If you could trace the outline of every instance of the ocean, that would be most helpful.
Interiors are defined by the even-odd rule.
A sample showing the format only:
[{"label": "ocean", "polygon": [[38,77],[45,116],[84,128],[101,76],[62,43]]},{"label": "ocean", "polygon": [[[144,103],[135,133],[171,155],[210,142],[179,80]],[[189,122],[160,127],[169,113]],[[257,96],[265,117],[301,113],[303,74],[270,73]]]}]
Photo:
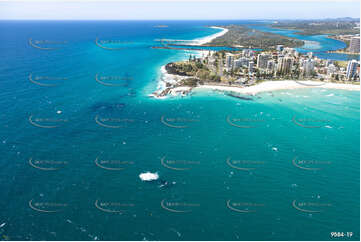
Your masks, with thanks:
[{"label": "ocean", "polygon": [[[0,192],[0,240],[268,240],[332,240],[332,232],[344,232],[343,240],[360,240],[360,198],[360,93],[356,91],[335,90],[319,88],[277,91],[258,94],[250,100],[242,100],[214,91],[202,91],[183,98],[177,97],[159,100],[147,96],[158,87],[161,76],[160,66],[186,58],[193,52],[150,48],[160,43],[156,39],[173,39],[190,40],[207,36],[221,31],[206,26],[227,24],[231,21],[0,21],[0,127]],[[138,175],[145,172],[158,173],[160,179],[150,182],[142,181]],[[315,47],[327,52],[330,40],[316,35],[319,44]],[[239,21],[237,23],[258,25],[262,22]]]}]

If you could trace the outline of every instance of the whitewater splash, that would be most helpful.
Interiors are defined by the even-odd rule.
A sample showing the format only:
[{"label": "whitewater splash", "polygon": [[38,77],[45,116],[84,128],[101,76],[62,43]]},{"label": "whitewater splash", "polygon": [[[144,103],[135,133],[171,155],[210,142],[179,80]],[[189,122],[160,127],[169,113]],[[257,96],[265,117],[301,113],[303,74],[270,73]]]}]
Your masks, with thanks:
[{"label": "whitewater splash", "polygon": [[159,178],[159,176],[157,172],[153,173],[149,172],[144,172],[146,173],[141,173],[139,176],[139,178],[143,181],[151,181],[158,180]]}]

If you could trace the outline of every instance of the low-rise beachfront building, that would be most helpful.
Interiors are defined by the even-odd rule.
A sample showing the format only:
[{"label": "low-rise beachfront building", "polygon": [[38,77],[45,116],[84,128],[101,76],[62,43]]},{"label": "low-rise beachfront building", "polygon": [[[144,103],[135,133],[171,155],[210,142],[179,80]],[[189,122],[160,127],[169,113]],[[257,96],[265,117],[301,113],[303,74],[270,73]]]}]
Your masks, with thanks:
[{"label": "low-rise beachfront building", "polygon": [[337,67],[333,64],[331,64],[327,66],[327,74],[330,78],[333,74],[335,74],[337,70]]}]

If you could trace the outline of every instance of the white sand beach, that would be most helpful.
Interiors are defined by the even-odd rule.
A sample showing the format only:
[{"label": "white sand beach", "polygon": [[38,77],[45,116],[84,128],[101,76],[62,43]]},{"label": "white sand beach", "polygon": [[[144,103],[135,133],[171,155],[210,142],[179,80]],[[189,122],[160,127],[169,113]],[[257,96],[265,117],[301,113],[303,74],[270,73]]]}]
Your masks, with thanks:
[{"label": "white sand beach", "polygon": [[212,40],[225,34],[229,31],[228,29],[220,27],[211,26],[210,28],[219,29],[223,30],[222,31],[202,38],[196,39],[194,40],[195,44],[201,45],[211,42]]},{"label": "white sand beach", "polygon": [[197,87],[193,89],[195,91],[203,89],[208,89],[222,91],[230,91],[239,93],[243,94],[247,94],[254,95],[261,92],[267,92],[271,91],[291,89],[310,88],[321,88],[340,89],[345,90],[360,91],[360,85],[347,84],[337,83],[324,82],[310,81],[301,81],[285,80],[283,81],[266,81],[256,85],[248,87],[221,86],[213,85],[204,85]]}]

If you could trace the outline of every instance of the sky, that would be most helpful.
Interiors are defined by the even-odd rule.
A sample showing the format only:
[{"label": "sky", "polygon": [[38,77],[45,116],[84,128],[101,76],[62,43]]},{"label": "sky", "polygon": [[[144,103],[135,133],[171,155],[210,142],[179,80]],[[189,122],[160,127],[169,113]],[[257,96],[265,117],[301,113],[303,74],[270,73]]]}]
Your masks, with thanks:
[{"label": "sky", "polygon": [[119,20],[174,20],[225,19],[231,20],[236,19],[315,19],[345,17],[360,18],[360,2],[357,0],[333,0],[323,1],[319,0],[313,1],[308,0],[300,1],[284,1],[254,0],[226,1],[204,0],[192,1],[188,0],[182,1],[176,1],[172,0],[166,1],[139,0],[133,1],[111,0],[95,1],[97,0],[35,0],[0,0],[0,20]]}]

